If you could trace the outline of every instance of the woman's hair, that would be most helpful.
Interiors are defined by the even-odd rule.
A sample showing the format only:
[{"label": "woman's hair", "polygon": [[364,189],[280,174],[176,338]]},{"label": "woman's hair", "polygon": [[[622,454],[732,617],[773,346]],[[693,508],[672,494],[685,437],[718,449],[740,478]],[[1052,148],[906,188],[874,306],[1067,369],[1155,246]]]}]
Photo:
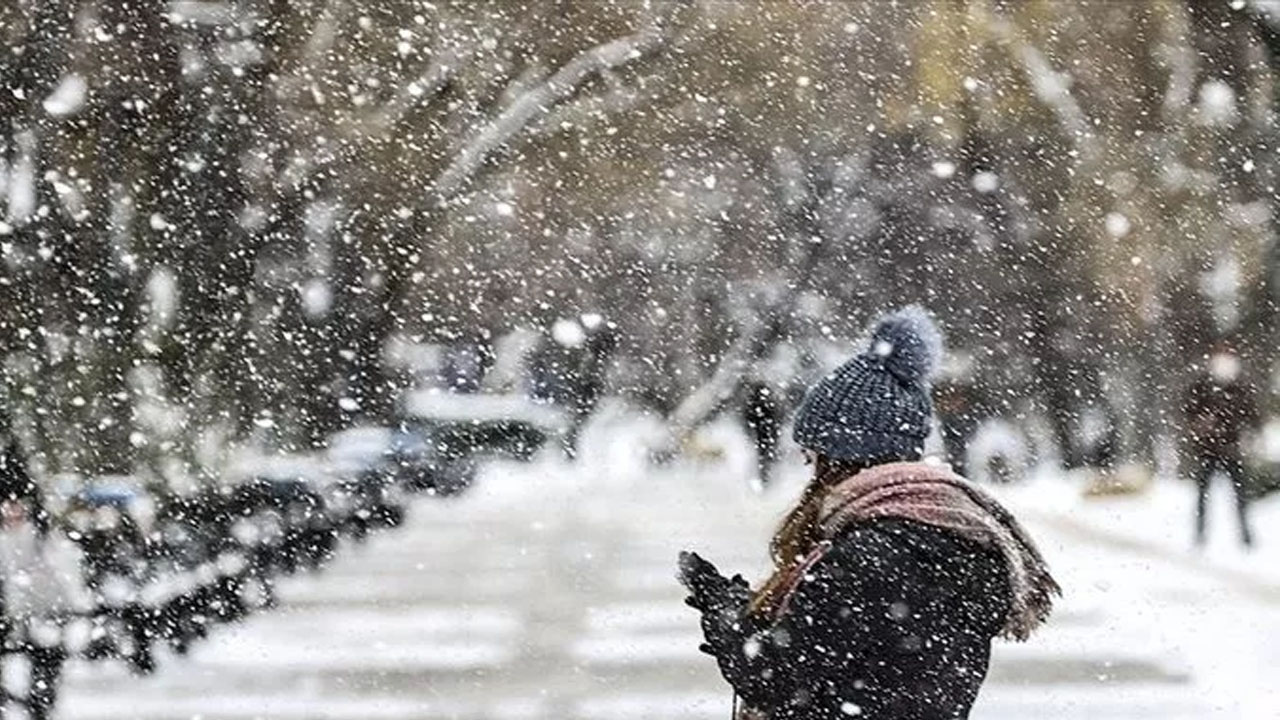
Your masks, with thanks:
[{"label": "woman's hair", "polygon": [[804,558],[818,541],[818,524],[823,503],[830,488],[847,478],[880,462],[839,460],[819,454],[814,461],[814,476],[804,490],[796,505],[787,513],[770,542],[770,553],[774,567],[773,573],[755,594],[750,607],[752,614],[772,609],[790,568]]},{"label": "woman's hair", "polygon": [[814,475],[793,508],[787,513],[770,542],[770,553],[774,567],[773,572],[753,597],[749,610],[753,614],[772,611],[776,606],[792,568],[806,558],[820,540],[819,525],[823,504],[830,490],[843,481],[870,467],[893,462],[920,460],[919,454],[858,460],[842,460],[819,454],[814,460]]}]

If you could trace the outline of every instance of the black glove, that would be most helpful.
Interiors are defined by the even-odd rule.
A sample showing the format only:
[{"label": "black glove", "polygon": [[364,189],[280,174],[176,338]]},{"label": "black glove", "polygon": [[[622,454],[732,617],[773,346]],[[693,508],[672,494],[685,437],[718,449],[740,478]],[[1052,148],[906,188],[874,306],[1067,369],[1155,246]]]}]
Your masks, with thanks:
[{"label": "black glove", "polygon": [[686,600],[686,604],[704,613],[729,610],[740,611],[751,598],[750,587],[741,575],[736,575],[731,579],[726,579],[713,564],[707,561],[694,552],[685,551],[680,553],[678,579],[690,591],[690,595]]},{"label": "black glove", "polygon": [[702,613],[701,624],[707,642],[698,647],[702,652],[715,656],[722,655],[717,650],[734,635],[752,595],[749,585],[740,574],[730,579],[724,578],[712,563],[691,552],[681,552],[679,560],[679,580],[692,593],[684,602]]}]

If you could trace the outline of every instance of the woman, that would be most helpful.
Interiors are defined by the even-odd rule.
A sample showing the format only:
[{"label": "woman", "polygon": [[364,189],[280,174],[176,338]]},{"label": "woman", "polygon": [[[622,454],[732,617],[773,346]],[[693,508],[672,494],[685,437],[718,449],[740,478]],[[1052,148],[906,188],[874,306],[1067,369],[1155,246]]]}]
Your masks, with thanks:
[{"label": "woman", "polygon": [[997,501],[942,466],[921,462],[932,414],[928,385],[942,349],[938,330],[923,310],[911,307],[880,319],[867,349],[813,387],[799,410],[793,436],[814,460],[814,477],[773,538],[774,573],[754,592],[740,576],[728,579],[695,553],[681,554],[681,581],[692,591],[687,603],[701,611],[706,642],[701,649],[713,656],[745,707],[740,717],[788,720],[859,717],[874,720],[934,720],[966,718],[985,677],[994,636],[1023,640],[1050,614],[1053,595],[1061,593],[1028,535]]}]

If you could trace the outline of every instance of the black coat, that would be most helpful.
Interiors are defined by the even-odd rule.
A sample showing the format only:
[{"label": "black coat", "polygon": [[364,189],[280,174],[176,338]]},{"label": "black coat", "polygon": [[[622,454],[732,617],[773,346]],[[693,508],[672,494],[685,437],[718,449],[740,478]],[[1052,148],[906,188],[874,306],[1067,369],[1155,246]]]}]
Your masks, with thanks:
[{"label": "black coat", "polygon": [[26,504],[27,513],[41,533],[47,533],[50,527],[50,519],[43,505],[42,494],[31,475],[16,442],[11,439],[8,443],[0,446],[0,501],[18,501]]},{"label": "black coat", "polygon": [[999,553],[946,531],[908,520],[882,519],[850,526],[812,568],[793,595],[782,618],[774,622],[750,616],[737,620],[709,615],[704,621],[708,650],[717,658],[723,674],[746,705],[766,712],[772,720],[813,720],[857,717],[866,720],[936,720],[966,718],[987,673],[991,641],[1000,631],[1010,604],[1005,562]]},{"label": "black coat", "polygon": [[37,489],[28,469],[15,441],[10,440],[6,443],[0,435],[0,499],[7,500],[27,500]]},{"label": "black coat", "polygon": [[1192,384],[1184,398],[1183,409],[1189,428],[1190,439],[1195,450],[1200,454],[1239,458],[1241,436],[1248,429],[1258,423],[1260,415],[1257,400],[1250,386],[1240,381],[1219,382],[1210,376],[1203,376]]}]

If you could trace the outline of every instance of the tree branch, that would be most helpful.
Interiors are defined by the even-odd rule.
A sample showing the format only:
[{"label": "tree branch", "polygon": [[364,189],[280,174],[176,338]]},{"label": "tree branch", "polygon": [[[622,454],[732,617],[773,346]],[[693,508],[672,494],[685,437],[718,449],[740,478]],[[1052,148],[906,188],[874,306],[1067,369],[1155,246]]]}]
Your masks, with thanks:
[{"label": "tree branch", "polygon": [[544,82],[518,97],[491,122],[478,130],[467,140],[452,161],[438,177],[433,187],[437,201],[446,202],[467,185],[491,153],[502,147],[538,117],[549,112],[556,104],[571,97],[588,79],[600,73],[635,61],[663,46],[667,40],[666,22],[678,4],[668,4],[668,11],[637,32],[593,47],[570,60]]},{"label": "tree branch", "polygon": [[814,273],[824,252],[816,217],[817,207],[830,189],[816,185],[797,155],[788,148],[777,148],[772,156],[780,228],[789,242],[788,272],[782,278],[781,291],[771,298],[765,297],[759,310],[744,318],[742,332],[726,352],[710,378],[681,401],[668,417],[668,425],[675,447],[680,447],[695,428],[714,414],[737,390],[749,368],[767,353],[785,332],[788,319],[793,316],[805,279]]},{"label": "tree branch", "polygon": [[566,127],[582,127],[593,121],[601,119],[608,115],[625,112],[635,107],[649,103],[659,97],[663,90],[653,76],[644,79],[635,86],[618,85],[602,95],[582,98],[562,105],[530,125],[528,133],[535,136],[542,136],[557,132]]},{"label": "tree branch", "polygon": [[1072,141],[1084,165],[1090,164],[1100,156],[1090,120],[1070,91],[1069,76],[1055,70],[1041,51],[1033,45],[1024,40],[1011,22],[992,13],[988,18],[988,26],[997,39],[1008,48],[1012,56],[1019,64],[1037,98],[1052,110],[1064,134]]},{"label": "tree branch", "polygon": [[444,51],[435,56],[424,72],[416,80],[406,84],[387,102],[370,115],[365,127],[370,135],[379,136],[397,125],[421,98],[428,98],[436,94],[456,73],[458,69],[474,55],[476,46],[472,44],[461,50],[452,50]]}]

